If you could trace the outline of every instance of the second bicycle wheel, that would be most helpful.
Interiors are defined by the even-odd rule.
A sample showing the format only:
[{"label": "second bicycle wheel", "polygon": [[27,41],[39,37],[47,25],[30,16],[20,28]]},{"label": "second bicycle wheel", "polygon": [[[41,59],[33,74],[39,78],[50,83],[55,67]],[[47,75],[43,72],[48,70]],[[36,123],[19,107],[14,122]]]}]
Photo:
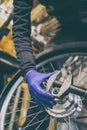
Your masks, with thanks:
[{"label": "second bicycle wheel", "polygon": [[[64,130],[64,128],[60,126],[58,125],[62,123],[67,125],[66,126],[68,127],[65,127],[66,130],[68,129],[71,130],[86,130],[87,123],[86,114],[87,114],[86,109],[87,108],[86,104],[86,99],[85,99],[81,97],[80,99],[81,99],[83,104],[81,107],[81,111],[76,119],[75,119],[73,115],[74,122],[73,126],[72,124],[71,115],[68,111],[67,116],[68,121],[64,116],[62,119],[65,118],[64,119],[61,123],[58,117],[54,116],[53,120],[51,117],[53,117],[45,111],[41,111],[33,100],[30,96],[28,92],[28,89],[26,84],[23,80],[23,77],[21,76],[21,72],[18,72],[7,86],[2,95],[0,101],[0,110],[1,114],[0,121],[0,130],[47,130]],[[68,45],[62,47],[54,48],[50,48],[38,55],[36,59],[36,66],[38,71],[45,73],[53,72],[53,71],[57,70],[61,72],[61,79],[63,79],[66,75],[66,73],[70,70],[72,74],[73,80],[73,84],[79,87],[83,86],[83,87],[87,88],[86,83],[87,85],[87,47],[82,46],[82,44],[80,43],[76,46],[75,47],[72,43],[70,46]],[[72,111],[71,106],[75,107],[77,107],[72,104],[69,105],[71,111]],[[66,116],[67,108],[64,112]],[[68,107],[68,105],[66,102],[66,106]]]}]

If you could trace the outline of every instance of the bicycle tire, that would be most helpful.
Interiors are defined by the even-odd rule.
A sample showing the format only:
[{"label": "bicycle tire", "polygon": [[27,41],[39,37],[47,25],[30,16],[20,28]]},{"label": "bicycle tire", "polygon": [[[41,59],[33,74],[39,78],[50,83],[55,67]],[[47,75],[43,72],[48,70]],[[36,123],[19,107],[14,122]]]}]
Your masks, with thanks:
[{"label": "bicycle tire", "polygon": [[[53,47],[46,50],[39,54],[36,58],[36,67],[38,70],[43,72],[43,70],[41,70],[41,67],[45,66],[47,64],[52,61],[56,60],[57,58],[60,59],[65,56],[71,56],[69,55],[73,56],[77,55],[82,56],[87,56],[87,46],[85,41],[83,45],[81,42],[76,43],[78,44],[74,43],[65,45],[64,46],[56,47],[53,48]],[[23,76],[22,78],[21,73],[19,70],[16,75],[15,75],[11,81],[7,86],[2,95],[0,100],[0,104],[1,118],[1,125],[0,124],[1,129],[0,127],[1,130],[5,130],[4,125],[3,126],[2,124],[4,124],[5,120],[5,116],[9,102],[10,102],[10,98],[11,98],[13,93],[14,93],[15,89],[19,87],[18,86],[23,82]],[[48,119],[48,121],[49,122],[49,115],[46,113],[47,118],[46,122]],[[36,130],[36,129],[38,130],[40,129],[41,130],[41,126],[40,128],[38,127],[39,125],[36,127],[38,128],[33,128]],[[54,71],[52,69],[49,71],[48,69],[46,72]],[[46,126],[45,130],[47,129],[48,125],[47,125]],[[14,87],[15,84],[16,84],[18,85]],[[85,127],[85,125],[83,122],[82,125],[83,123]],[[42,124],[44,123],[43,121]],[[49,124],[49,123],[46,123],[48,124]],[[31,130],[31,128],[29,129]],[[18,82],[20,83],[17,83]],[[12,90],[13,88],[13,91]],[[43,118],[44,120],[44,117]],[[33,123],[34,125],[34,122]],[[43,129],[43,126],[42,127]]]}]

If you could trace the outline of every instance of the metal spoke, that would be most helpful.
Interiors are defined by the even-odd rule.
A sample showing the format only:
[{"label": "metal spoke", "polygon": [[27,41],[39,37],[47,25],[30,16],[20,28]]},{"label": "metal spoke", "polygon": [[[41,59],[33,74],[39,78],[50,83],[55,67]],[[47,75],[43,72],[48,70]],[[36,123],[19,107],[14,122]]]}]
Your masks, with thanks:
[{"label": "metal spoke", "polygon": [[37,130],[38,130],[38,129],[42,124],[46,119],[47,121],[48,116],[48,114],[42,121],[41,119],[41,123],[34,129]]},{"label": "metal spoke", "polygon": [[[43,121],[45,121],[49,119],[50,117],[47,115],[45,118],[32,124],[29,123],[26,127],[22,128],[22,130],[24,130],[28,127],[35,125]],[[36,129],[35,128],[35,130],[36,130]]]},{"label": "metal spoke", "polygon": [[55,71],[55,69],[51,61],[50,64],[53,71]]},{"label": "metal spoke", "polygon": [[12,112],[11,118],[9,124],[9,130],[12,130],[13,126],[13,124],[15,117],[15,111],[17,107],[18,101],[20,96],[21,86],[20,86],[17,91],[15,100]]},{"label": "metal spoke", "polygon": [[42,72],[46,73],[44,72],[46,72],[44,66],[42,66]]},{"label": "metal spoke", "polygon": [[[26,118],[28,118],[32,116],[34,116],[38,114],[43,113],[45,111],[41,111],[34,113],[26,116]],[[15,122],[16,122],[20,119],[15,119],[15,120],[10,123]],[[4,126],[9,124],[9,122],[8,122],[4,124]],[[22,121],[22,118],[21,119]]]},{"label": "metal spoke", "polygon": [[32,124],[31,122],[33,122],[33,120],[37,117],[40,112],[38,112],[37,115],[35,115],[33,119],[26,125],[27,126],[21,129],[25,130],[26,128],[39,123],[44,120],[44,121],[50,118],[48,117],[47,119],[48,114],[46,117],[46,118],[43,119]]},{"label": "metal spoke", "polygon": [[[28,110],[38,107],[38,105],[34,105],[36,106],[32,106],[28,108],[25,109]],[[17,111],[13,111],[16,113],[21,111],[20,110],[16,110]],[[7,115],[12,113],[12,112],[8,112],[8,113],[5,114]]]}]

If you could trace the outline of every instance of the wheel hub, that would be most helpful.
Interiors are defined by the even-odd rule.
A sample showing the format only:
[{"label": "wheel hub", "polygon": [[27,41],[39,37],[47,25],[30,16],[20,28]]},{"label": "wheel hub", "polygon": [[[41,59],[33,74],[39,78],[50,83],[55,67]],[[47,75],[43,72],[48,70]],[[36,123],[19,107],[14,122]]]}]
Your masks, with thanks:
[{"label": "wheel hub", "polygon": [[[48,108],[46,108],[46,110],[51,116],[61,119],[65,119],[66,117],[66,120],[69,116],[72,119],[77,118],[81,111],[82,107],[82,103],[81,98],[77,95],[70,93],[67,94],[63,97],[65,98],[60,98],[60,97],[66,90],[67,89],[70,87],[71,83],[71,79],[70,75],[65,78],[61,77],[61,74],[59,70],[58,72],[57,72],[48,79],[47,84],[46,90],[55,96],[55,99],[56,105],[54,105],[52,109]],[[58,85],[54,85],[54,81],[59,82],[59,87]],[[60,83],[62,80],[62,84]]]}]

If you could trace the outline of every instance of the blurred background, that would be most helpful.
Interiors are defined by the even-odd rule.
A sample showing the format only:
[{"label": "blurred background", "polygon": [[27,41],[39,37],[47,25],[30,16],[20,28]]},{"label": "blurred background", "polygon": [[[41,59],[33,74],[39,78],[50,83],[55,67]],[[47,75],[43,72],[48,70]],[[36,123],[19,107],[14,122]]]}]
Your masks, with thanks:
[{"label": "blurred background", "polygon": [[[31,14],[31,23],[32,23],[31,27],[32,29],[31,34],[32,42],[34,53],[35,55],[39,53],[41,51],[43,51],[45,46],[54,38],[57,31],[58,25],[59,24],[57,19],[55,17],[51,16],[49,16],[46,10],[45,6],[41,5],[38,1],[39,0],[34,0],[33,4],[33,8]],[[15,56],[16,54],[13,41],[12,36],[12,27],[13,23],[12,18],[13,4],[13,0],[1,0],[0,3],[0,49],[2,49],[2,50]]]}]

